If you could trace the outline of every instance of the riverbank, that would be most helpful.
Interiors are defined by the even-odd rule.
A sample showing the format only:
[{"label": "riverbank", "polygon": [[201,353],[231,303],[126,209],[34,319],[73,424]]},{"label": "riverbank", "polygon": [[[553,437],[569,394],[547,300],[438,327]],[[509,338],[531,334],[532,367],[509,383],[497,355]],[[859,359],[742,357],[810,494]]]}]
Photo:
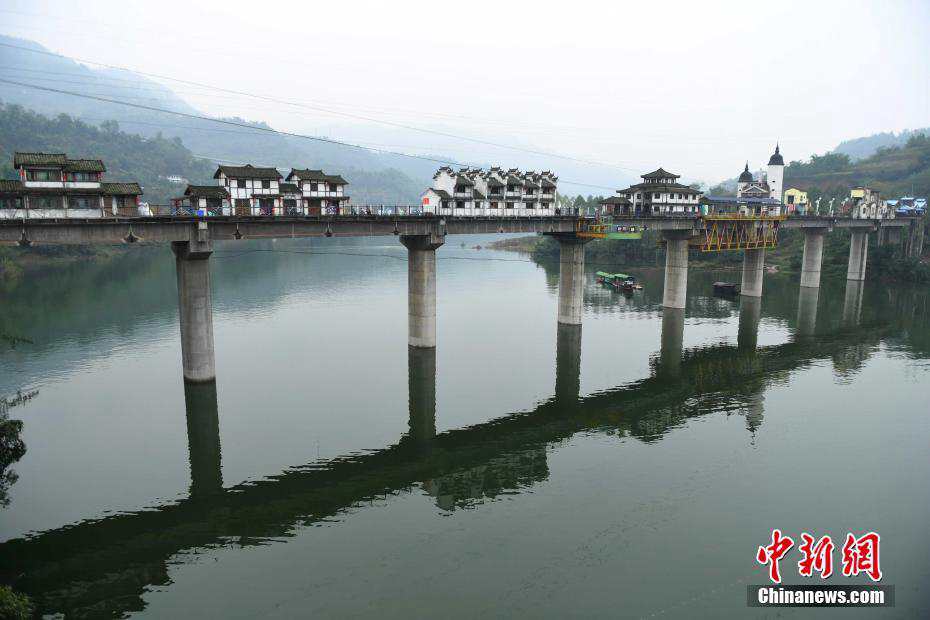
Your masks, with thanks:
[{"label": "riverbank", "polygon": [[[664,265],[664,250],[655,234],[647,231],[640,241],[595,240],[585,245],[585,257],[588,264],[603,267],[655,267]],[[874,246],[869,249],[869,272],[873,278],[885,281],[911,283],[930,283],[930,265],[927,260],[907,259],[899,256],[899,248],[895,245]],[[765,262],[767,271],[789,274],[800,274],[803,251],[803,235],[789,233],[781,235],[778,247],[766,252]],[[548,236],[536,235],[501,240],[487,244],[490,249],[516,252],[529,255],[538,262],[558,259],[558,243]],[[848,262],[849,233],[840,231],[826,239],[822,267],[824,277],[845,276]],[[739,271],[742,267],[743,252],[739,251],[701,253],[692,250],[688,266],[693,269]]]},{"label": "riverbank", "polygon": [[159,246],[140,244],[131,246],[123,244],[116,245],[50,245],[30,247],[8,246],[0,246],[0,286],[13,286],[34,271],[54,267],[66,266],[85,261],[105,261],[117,259],[130,252],[148,251]]}]

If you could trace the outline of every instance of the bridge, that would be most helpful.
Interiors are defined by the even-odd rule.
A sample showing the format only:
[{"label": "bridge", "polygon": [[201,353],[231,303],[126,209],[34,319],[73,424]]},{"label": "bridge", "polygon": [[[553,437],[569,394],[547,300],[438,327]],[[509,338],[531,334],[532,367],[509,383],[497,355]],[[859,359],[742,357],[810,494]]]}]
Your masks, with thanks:
[{"label": "bridge", "polygon": [[[206,217],[123,217],[84,219],[0,219],[0,243],[37,244],[111,244],[143,242],[170,242],[176,257],[183,374],[188,382],[208,382],[216,380],[209,261],[216,240],[351,236],[397,236],[408,251],[408,345],[418,348],[436,347],[436,250],[443,245],[446,235],[493,233],[540,233],[554,237],[560,244],[558,324],[581,325],[584,282],[584,244],[591,240],[586,231],[593,222],[576,216],[498,217],[397,215],[346,215],[342,216]],[[741,294],[752,299],[762,296],[765,248],[777,242],[777,229],[802,229],[805,239],[800,287],[819,289],[824,236],[836,229],[850,229],[851,239],[847,279],[853,283],[865,280],[869,234],[877,233],[881,241],[901,243],[908,256],[920,256],[923,233],[923,221],[912,218],[873,220],[827,217],[774,218],[727,216],[650,216],[614,218],[612,224],[659,232],[666,248],[663,306],[671,311],[685,308],[689,247],[697,246],[707,250],[736,249],[744,252]]]},{"label": "bridge", "polygon": [[[143,609],[143,595],[150,587],[170,583],[169,568],[184,551],[218,545],[259,545],[288,536],[301,527],[328,519],[377,498],[419,487],[447,511],[534,485],[548,478],[547,448],[580,432],[609,428],[643,442],[658,442],[686,420],[717,411],[721,397],[737,402],[751,434],[764,421],[764,390],[818,360],[831,359],[841,371],[861,364],[898,322],[914,321],[912,308],[927,300],[910,294],[882,301],[881,322],[861,321],[861,284],[852,284],[857,293],[827,309],[825,316],[844,316],[837,329],[807,332],[816,319],[816,305],[802,295],[796,308],[798,328],[792,341],[760,348],[754,344],[760,316],[755,298],[740,307],[737,345],[716,345],[686,350],[682,348],[683,312],[664,312],[660,348],[647,378],[584,396],[580,396],[581,326],[559,325],[555,334],[556,362],[553,396],[535,406],[475,426],[436,433],[436,349],[408,348],[409,425],[407,433],[383,449],[290,468],[270,478],[223,488],[218,403],[215,383],[184,383],[191,479],[189,498],[129,514],[115,514],[0,544],[0,580],[32,596],[40,613],[112,617]],[[794,300],[783,300],[776,315],[783,320],[795,320]]]}]

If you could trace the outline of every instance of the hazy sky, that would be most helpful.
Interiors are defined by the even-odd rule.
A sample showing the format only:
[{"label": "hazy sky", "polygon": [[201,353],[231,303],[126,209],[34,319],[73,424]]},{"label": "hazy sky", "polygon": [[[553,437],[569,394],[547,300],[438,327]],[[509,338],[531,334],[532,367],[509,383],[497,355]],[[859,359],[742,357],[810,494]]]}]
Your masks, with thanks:
[{"label": "hazy sky", "polygon": [[558,2],[338,2],[262,3],[105,0],[81,3],[33,0],[5,0],[0,9],[0,32],[34,40],[62,54],[274,97],[328,110],[270,103],[165,81],[175,91],[205,113],[266,120],[278,129],[315,133],[408,151],[509,163],[521,160],[518,153],[332,114],[338,112],[564,154],[616,166],[626,176],[663,166],[693,180],[712,182],[737,174],[748,158],[751,168],[765,164],[777,139],[787,159],[804,159],[850,137],[930,125],[930,1],[856,2]]}]

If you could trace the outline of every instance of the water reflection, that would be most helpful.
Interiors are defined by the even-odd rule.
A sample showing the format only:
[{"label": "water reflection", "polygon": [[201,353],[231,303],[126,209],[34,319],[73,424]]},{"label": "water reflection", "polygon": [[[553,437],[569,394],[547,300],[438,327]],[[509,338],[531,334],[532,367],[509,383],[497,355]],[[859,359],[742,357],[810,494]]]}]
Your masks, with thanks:
[{"label": "water reflection", "polygon": [[197,497],[218,493],[222,490],[221,454],[216,384],[214,380],[213,382],[195,383],[184,382],[185,404],[191,475],[190,496]]},{"label": "water reflection", "polygon": [[812,336],[815,333],[820,292],[820,287],[800,287],[798,303],[797,324],[796,334],[800,337]]},{"label": "water reflection", "polygon": [[685,309],[676,308],[663,308],[660,341],[660,350],[657,373],[662,376],[674,377],[679,376],[683,350]]},{"label": "water reflection", "polygon": [[758,341],[758,332],[761,315],[761,297],[750,297],[743,295],[740,300],[737,342],[739,348],[751,350],[756,348]]},{"label": "water reflection", "polygon": [[[811,335],[782,345],[758,347],[758,331],[762,309],[758,299],[741,300],[737,344],[684,349],[685,314],[695,319],[733,317],[733,306],[709,296],[710,276],[694,285],[687,310],[664,309],[655,375],[626,385],[583,396],[580,392],[581,327],[560,325],[555,335],[554,397],[527,411],[517,411],[487,423],[436,434],[436,350],[408,349],[408,433],[394,444],[377,450],[294,467],[267,479],[223,487],[216,385],[184,386],[191,474],[190,498],[132,514],[117,514],[0,544],[0,580],[32,595],[43,613],[110,616],[143,609],[146,589],[169,583],[168,566],[213,545],[265,545],[294,534],[301,526],[341,518],[342,514],[387,493],[425,492],[437,510],[455,511],[525,490],[549,478],[551,447],[580,433],[608,433],[646,443],[660,442],[670,432],[697,417],[724,412],[744,416],[748,442],[762,439],[766,388],[816,360],[832,359],[839,373],[855,372],[885,337],[899,338],[903,345],[930,348],[926,291],[875,298],[876,306],[863,313],[861,283],[848,283],[860,289],[853,297],[858,330],[832,324],[813,337],[819,298],[795,297],[795,283],[767,282],[766,315],[787,323],[797,316],[799,335]],[[652,312],[655,304],[646,295],[627,299],[589,291],[597,299],[597,311]],[[825,319],[846,317],[850,288],[845,297],[839,290],[823,294],[821,314]],[[906,335],[888,322],[913,326]],[[245,278],[242,286],[261,279]]]},{"label": "water reflection", "polygon": [[843,321],[845,325],[850,327],[858,325],[861,319],[863,297],[865,282],[856,280],[847,280],[843,308]]},{"label": "water reflection", "polygon": [[[661,369],[674,368],[674,379],[667,372],[626,386],[578,398],[580,329],[559,329],[556,337],[556,396],[533,409],[464,429],[435,434],[435,352],[420,350],[409,353],[410,433],[394,445],[378,451],[295,468],[268,479],[222,489],[215,385],[186,388],[191,464],[191,499],[136,514],[121,514],[0,544],[0,570],[3,580],[32,595],[43,612],[86,612],[92,608],[97,615],[118,615],[142,606],[141,594],[147,586],[167,583],[167,563],[180,551],[237,540],[240,545],[262,544],[290,533],[295,526],[325,519],[383,494],[421,486],[442,510],[454,510],[535,484],[548,476],[547,447],[579,432],[605,429],[646,442],[657,441],[689,418],[724,410],[741,411],[753,440],[762,422],[765,385],[823,356],[843,357],[851,350],[876,345],[887,329],[877,324],[831,336],[754,349],[721,345],[682,351],[683,314],[669,311],[663,318]],[[572,403],[573,414],[566,416],[566,403]]]},{"label": "water reflection", "polygon": [[427,446],[436,435],[436,348],[408,347],[408,396],[409,418],[409,437],[420,446]]},{"label": "water reflection", "polygon": [[556,364],[555,401],[563,405],[571,405],[577,402],[580,390],[581,343],[582,325],[569,325],[557,323]]}]

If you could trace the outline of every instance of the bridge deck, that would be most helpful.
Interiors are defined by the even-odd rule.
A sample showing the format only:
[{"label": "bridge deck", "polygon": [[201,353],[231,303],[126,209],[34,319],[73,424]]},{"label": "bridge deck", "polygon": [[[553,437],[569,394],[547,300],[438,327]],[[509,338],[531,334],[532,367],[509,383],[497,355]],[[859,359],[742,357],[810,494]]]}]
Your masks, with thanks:
[{"label": "bridge deck", "polygon": [[[358,215],[354,216],[334,216],[258,217],[224,216],[200,219],[191,217],[125,217],[78,219],[39,218],[27,219],[0,219],[0,243],[15,243],[23,240],[43,244],[113,244],[128,241],[166,242],[191,240],[199,223],[205,222],[212,240],[252,238],[287,238],[329,236],[356,236],[511,233],[573,233],[579,230],[583,221],[574,216],[506,217],[438,216],[399,216]],[[857,228],[873,230],[890,227],[910,227],[911,218],[888,220],[861,220],[832,217],[792,217],[780,223],[780,228]],[[691,231],[696,235],[705,229],[704,219],[697,217],[655,216],[651,217],[614,217],[613,224],[640,227],[646,230],[669,231]]]}]

